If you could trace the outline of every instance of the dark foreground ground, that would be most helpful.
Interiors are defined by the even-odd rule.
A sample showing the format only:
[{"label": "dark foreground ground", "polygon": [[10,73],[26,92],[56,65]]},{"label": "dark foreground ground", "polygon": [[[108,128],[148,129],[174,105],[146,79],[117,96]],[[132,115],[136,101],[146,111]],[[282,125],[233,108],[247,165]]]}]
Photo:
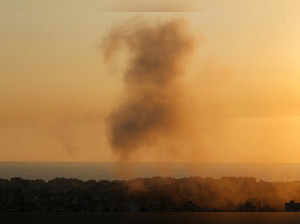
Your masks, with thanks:
[{"label": "dark foreground ground", "polygon": [[274,182],[258,181],[254,178],[233,177],[229,177],[217,179],[196,177],[182,178],[152,177],[154,178],[139,178],[130,180],[98,181],[93,180],[85,181],[74,179],[56,178],[50,181],[38,180],[27,180],[20,178],[0,179],[0,213],[37,213],[46,214],[61,213],[65,214],[72,213],[91,213],[130,212],[207,212],[222,211],[257,212],[284,211],[284,207],[285,203],[291,200],[300,201],[300,182]]},{"label": "dark foreground ground", "polygon": [[174,224],[187,224],[191,223],[204,224],[258,224],[300,224],[300,213],[270,212],[258,212],[247,213],[237,212],[229,213],[231,212],[217,213],[211,212],[207,213],[201,212],[202,213],[196,212],[190,213],[186,213],[113,213],[91,214],[31,214],[21,213],[23,214],[14,213],[8,214],[0,214],[0,219],[4,221],[3,223],[29,223],[50,224],[63,223],[65,224],[70,223],[74,224],[78,223],[83,224],[103,223],[142,224],[165,224],[169,223]]}]

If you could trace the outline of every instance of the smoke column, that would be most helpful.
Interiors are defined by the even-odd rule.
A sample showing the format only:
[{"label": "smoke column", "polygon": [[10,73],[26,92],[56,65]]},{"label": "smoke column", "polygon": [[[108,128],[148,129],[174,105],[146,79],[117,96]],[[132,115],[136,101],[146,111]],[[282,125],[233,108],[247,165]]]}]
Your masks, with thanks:
[{"label": "smoke column", "polygon": [[152,25],[143,24],[135,25],[130,25],[113,30],[105,41],[104,48],[104,53],[105,59],[110,65],[114,65],[114,55],[122,49],[128,49],[129,57],[127,65],[123,75],[125,87],[126,97],[112,112],[107,120],[109,140],[113,150],[121,159],[126,159],[132,157],[135,151],[139,149],[151,146],[158,147],[159,140],[165,140],[180,128],[180,117],[178,113],[180,106],[180,101],[182,90],[180,83],[180,78],[184,76],[184,68],[187,56],[192,52],[194,40],[187,34],[184,21],[168,21],[162,24]]}]

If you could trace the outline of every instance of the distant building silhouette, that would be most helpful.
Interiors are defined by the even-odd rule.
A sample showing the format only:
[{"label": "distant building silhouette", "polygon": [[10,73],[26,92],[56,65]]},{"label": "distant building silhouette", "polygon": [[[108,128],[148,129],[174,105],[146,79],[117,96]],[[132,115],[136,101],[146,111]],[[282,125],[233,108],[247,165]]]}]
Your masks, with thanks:
[{"label": "distant building silhouette", "polygon": [[285,209],[286,211],[290,211],[294,212],[296,211],[300,211],[300,203],[297,203],[292,200],[290,202],[286,203],[285,204]]}]

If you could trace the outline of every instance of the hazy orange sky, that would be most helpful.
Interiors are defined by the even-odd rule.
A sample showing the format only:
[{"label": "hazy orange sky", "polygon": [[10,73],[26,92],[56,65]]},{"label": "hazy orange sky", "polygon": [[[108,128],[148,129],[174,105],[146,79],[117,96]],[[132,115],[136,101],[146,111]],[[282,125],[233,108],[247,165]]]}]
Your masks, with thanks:
[{"label": "hazy orange sky", "polygon": [[1,47],[0,56],[1,69],[0,90],[0,161],[109,161],[117,159],[112,155],[105,133],[104,119],[119,101],[122,94],[122,63],[112,68],[105,65],[101,53],[101,41],[111,29],[127,21],[155,23],[176,18],[184,18],[189,26],[189,31],[197,40],[197,48],[186,70],[187,75],[184,84],[189,93],[199,104],[196,110],[201,111],[201,119],[192,121],[204,124],[197,125],[197,129],[186,130],[199,132],[199,136],[192,149],[185,149],[182,155],[172,157],[168,154],[138,155],[138,160],[179,160],[209,162],[300,162],[300,152],[300,66],[299,58],[300,46],[300,2],[292,0],[216,0],[164,1],[130,1],[88,0],[82,1],[60,0],[45,1],[33,0],[22,1],[12,0],[3,0],[0,4]]}]

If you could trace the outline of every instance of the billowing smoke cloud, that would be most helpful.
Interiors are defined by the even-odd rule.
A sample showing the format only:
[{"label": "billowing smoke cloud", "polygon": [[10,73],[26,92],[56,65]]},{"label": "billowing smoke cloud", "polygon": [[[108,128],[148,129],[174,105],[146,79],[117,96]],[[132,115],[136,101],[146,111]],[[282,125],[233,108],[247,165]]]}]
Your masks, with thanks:
[{"label": "billowing smoke cloud", "polygon": [[170,21],[165,23],[151,26],[146,24],[138,25],[130,25],[128,29],[120,28],[112,31],[104,45],[104,58],[114,65],[114,60],[110,60],[114,54],[122,49],[128,49],[129,55],[128,63],[125,70],[124,78],[126,98],[111,114],[108,120],[108,125],[110,142],[113,149],[121,158],[127,158],[137,149],[149,146],[155,146],[159,139],[166,138],[176,132],[179,127],[180,119],[178,112],[180,105],[181,90],[180,79],[184,74],[184,68],[187,56],[191,53],[194,45],[193,39],[188,35],[183,21]]}]

